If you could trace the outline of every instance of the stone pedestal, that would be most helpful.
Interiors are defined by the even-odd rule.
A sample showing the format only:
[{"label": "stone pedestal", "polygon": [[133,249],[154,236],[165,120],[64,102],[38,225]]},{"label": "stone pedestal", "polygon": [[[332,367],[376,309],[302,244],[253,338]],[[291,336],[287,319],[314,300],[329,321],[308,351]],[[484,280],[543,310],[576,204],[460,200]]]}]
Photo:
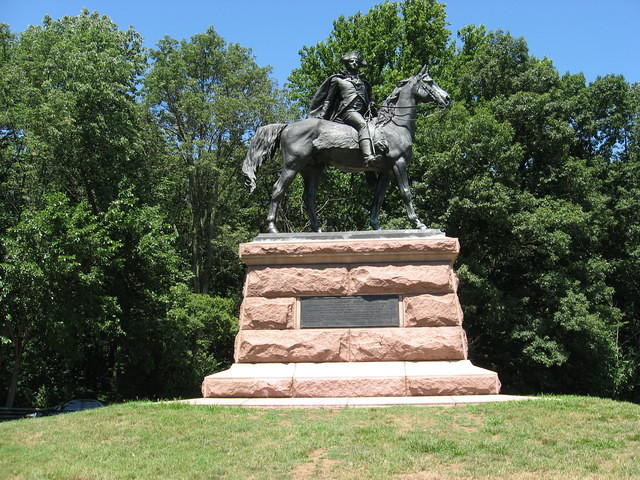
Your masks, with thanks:
[{"label": "stone pedestal", "polygon": [[235,363],[229,370],[205,377],[202,386],[203,397],[389,397],[451,395],[486,395],[499,393],[500,383],[496,373],[473,366],[467,359],[467,341],[462,325],[463,317],[457,295],[458,281],[452,267],[459,250],[458,240],[435,232],[405,231],[329,234],[260,234],[255,241],[240,245],[240,257],[248,266],[240,315],[240,328],[235,345]]}]

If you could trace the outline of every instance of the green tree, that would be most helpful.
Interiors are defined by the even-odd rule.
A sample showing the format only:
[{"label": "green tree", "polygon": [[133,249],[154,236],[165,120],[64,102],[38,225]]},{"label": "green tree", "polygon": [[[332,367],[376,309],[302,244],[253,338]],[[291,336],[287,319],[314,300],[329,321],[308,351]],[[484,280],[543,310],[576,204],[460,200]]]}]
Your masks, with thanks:
[{"label": "green tree", "polygon": [[[13,60],[17,41],[15,35],[11,33],[9,26],[4,24],[0,24],[0,232],[16,223],[19,212],[23,204],[22,198],[24,186],[22,182],[24,175],[17,174],[15,164],[24,150],[24,137],[17,121],[16,100],[19,75],[15,68]],[[0,255],[2,254],[0,245]]]},{"label": "green tree", "polygon": [[[225,229],[225,225],[233,224],[233,220],[245,203],[245,193],[239,181],[239,171],[248,135],[260,126],[282,115],[278,93],[269,77],[269,68],[258,67],[249,50],[236,44],[228,44],[211,28],[203,34],[194,35],[189,41],[177,41],[166,36],[151,54],[154,63],[145,78],[145,100],[164,136],[175,179],[172,198],[167,207],[191,264],[194,291],[208,294],[215,279],[214,266],[230,263],[216,257],[227,250],[215,248],[223,235],[233,234],[233,229]],[[244,228],[237,223],[241,234]]]},{"label": "green tree", "polygon": [[[119,335],[120,329],[118,318],[119,310],[116,300],[107,290],[106,270],[113,258],[117,246],[92,214],[85,203],[71,205],[67,198],[60,194],[47,196],[43,208],[23,211],[21,220],[3,239],[5,254],[0,267],[0,332],[9,341],[2,349],[5,353],[1,357],[10,362],[6,406],[13,406],[26,354],[31,348],[34,341],[42,340],[66,352],[65,361],[74,366],[82,365],[92,348],[107,337]],[[80,368],[75,373],[81,377],[85,372]]]},{"label": "green tree", "polygon": [[122,31],[107,17],[84,10],[81,15],[54,20],[45,16],[42,26],[31,26],[21,34],[11,56],[10,67],[14,72],[11,83],[12,93],[8,115],[16,129],[21,132],[19,152],[14,148],[12,175],[14,188],[23,187],[25,201],[37,201],[38,195],[52,190],[63,191],[75,202],[86,200],[95,212],[104,211],[117,194],[117,188],[122,178],[128,176],[133,182],[142,176],[139,162],[142,158],[138,121],[139,111],[135,102],[137,78],[146,67],[140,37],[134,30]]},{"label": "green tree", "polygon": [[161,380],[159,366],[167,355],[167,338],[174,334],[164,326],[172,287],[190,279],[175,246],[176,237],[159,208],[148,205],[162,196],[165,171],[162,138],[137,101],[138,79],[146,64],[139,35],[131,29],[123,33],[106,17],[84,11],[81,15],[54,20],[45,18],[42,26],[32,26],[15,38],[3,27],[0,37],[2,61],[0,72],[13,94],[3,84],[1,100],[6,107],[0,115],[2,137],[0,175],[2,208],[0,218],[2,306],[0,310],[0,335],[3,339],[0,373],[6,379],[7,399],[45,405],[88,391],[111,399],[161,395],[176,388]]},{"label": "green tree", "polygon": [[171,288],[189,281],[188,268],[176,249],[176,236],[159,207],[152,207],[141,203],[129,189],[122,192],[101,218],[109,237],[117,240],[117,248],[107,271],[109,292],[117,299],[122,336],[115,337],[108,346],[101,364],[96,366],[109,381],[103,388],[114,398],[159,397],[175,390],[175,386],[168,382],[161,366],[165,364],[167,357],[174,357],[168,346],[176,333],[167,328],[164,318],[172,304]]},{"label": "green tree", "polygon": [[235,334],[237,333],[238,321],[234,315],[235,301],[231,298],[212,297],[204,294],[192,293],[186,285],[178,285],[172,291],[170,307],[165,320],[165,326],[171,333],[166,355],[161,368],[164,380],[172,386],[172,390],[165,392],[169,395],[199,394],[202,381],[205,376],[230,366],[233,358],[233,347]]},{"label": "green tree", "polygon": [[444,5],[434,0],[409,0],[402,2],[386,2],[375,6],[365,14],[358,13],[348,18],[341,16],[333,22],[333,30],[326,40],[300,50],[300,67],[290,73],[288,86],[291,97],[303,113],[311,98],[324,79],[343,69],[339,59],[349,50],[359,50],[370,65],[363,71],[374,88],[374,97],[380,101],[391,91],[397,82],[417,72],[424,64],[436,71],[447,55],[450,34],[446,27]]}]

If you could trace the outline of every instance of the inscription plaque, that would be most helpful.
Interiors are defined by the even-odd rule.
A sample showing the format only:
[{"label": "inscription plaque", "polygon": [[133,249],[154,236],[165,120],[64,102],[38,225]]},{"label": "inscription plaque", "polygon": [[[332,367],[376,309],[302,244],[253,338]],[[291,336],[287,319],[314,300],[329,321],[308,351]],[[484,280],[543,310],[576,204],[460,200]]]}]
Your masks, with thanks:
[{"label": "inscription plaque", "polygon": [[305,297],[300,299],[300,328],[340,328],[363,327],[399,327],[399,297],[395,295],[371,295],[369,296],[320,297]]}]

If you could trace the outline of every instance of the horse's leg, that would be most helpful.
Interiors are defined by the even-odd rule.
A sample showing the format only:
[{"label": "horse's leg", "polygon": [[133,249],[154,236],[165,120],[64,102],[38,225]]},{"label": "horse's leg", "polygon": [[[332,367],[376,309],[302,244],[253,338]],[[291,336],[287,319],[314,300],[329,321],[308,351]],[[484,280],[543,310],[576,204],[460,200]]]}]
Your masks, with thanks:
[{"label": "horse's leg", "polygon": [[404,158],[400,158],[393,164],[393,172],[398,185],[400,194],[405,204],[409,219],[415,226],[417,228],[421,230],[426,230],[426,226],[418,217],[415,211],[412,200],[412,196],[409,185],[407,173],[407,165]]},{"label": "horse's leg", "polygon": [[375,230],[380,230],[379,219],[379,214],[384,198],[387,186],[389,182],[389,175],[385,172],[381,172],[378,176],[375,188],[374,198],[371,209],[370,222],[371,227]]},{"label": "horse's leg", "polygon": [[275,223],[278,207],[287,188],[294,178],[297,172],[297,170],[284,166],[278,179],[275,183],[273,189],[267,218],[268,230],[271,233],[278,233]]},{"label": "horse's leg", "polygon": [[316,206],[316,199],[319,180],[322,170],[322,166],[310,166],[301,171],[304,179],[304,190],[303,199],[310,221],[312,231],[317,232],[321,231],[320,225],[317,217]]}]

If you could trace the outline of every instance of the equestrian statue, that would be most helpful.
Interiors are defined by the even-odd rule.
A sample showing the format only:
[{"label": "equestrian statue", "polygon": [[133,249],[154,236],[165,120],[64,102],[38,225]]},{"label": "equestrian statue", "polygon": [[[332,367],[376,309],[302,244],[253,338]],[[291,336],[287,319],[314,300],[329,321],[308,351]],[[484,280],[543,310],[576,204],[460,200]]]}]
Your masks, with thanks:
[{"label": "equestrian statue", "polygon": [[422,103],[433,103],[444,109],[450,102],[449,95],[432,80],[425,66],[415,75],[402,81],[398,85],[382,104],[376,116],[369,83],[358,72],[366,64],[359,52],[350,52],[341,58],[345,68],[343,72],[329,77],[321,86],[311,102],[308,118],[290,124],[278,123],[259,127],[252,139],[242,169],[247,185],[251,192],[256,188],[256,170],[280,148],[282,157],[283,167],[273,189],[267,217],[267,226],[270,233],[278,233],[275,223],[278,208],[286,190],[298,172],[302,174],[304,182],[303,198],[313,232],[321,231],[317,216],[315,202],[320,174],[328,164],[346,172],[365,172],[370,180],[375,183],[375,193],[370,215],[370,226],[376,230],[380,229],[378,217],[389,180],[393,176],[397,183],[411,223],[418,229],[425,230],[427,226],[419,219],[414,208],[406,170],[412,159],[412,145],[416,124],[417,104]]}]

